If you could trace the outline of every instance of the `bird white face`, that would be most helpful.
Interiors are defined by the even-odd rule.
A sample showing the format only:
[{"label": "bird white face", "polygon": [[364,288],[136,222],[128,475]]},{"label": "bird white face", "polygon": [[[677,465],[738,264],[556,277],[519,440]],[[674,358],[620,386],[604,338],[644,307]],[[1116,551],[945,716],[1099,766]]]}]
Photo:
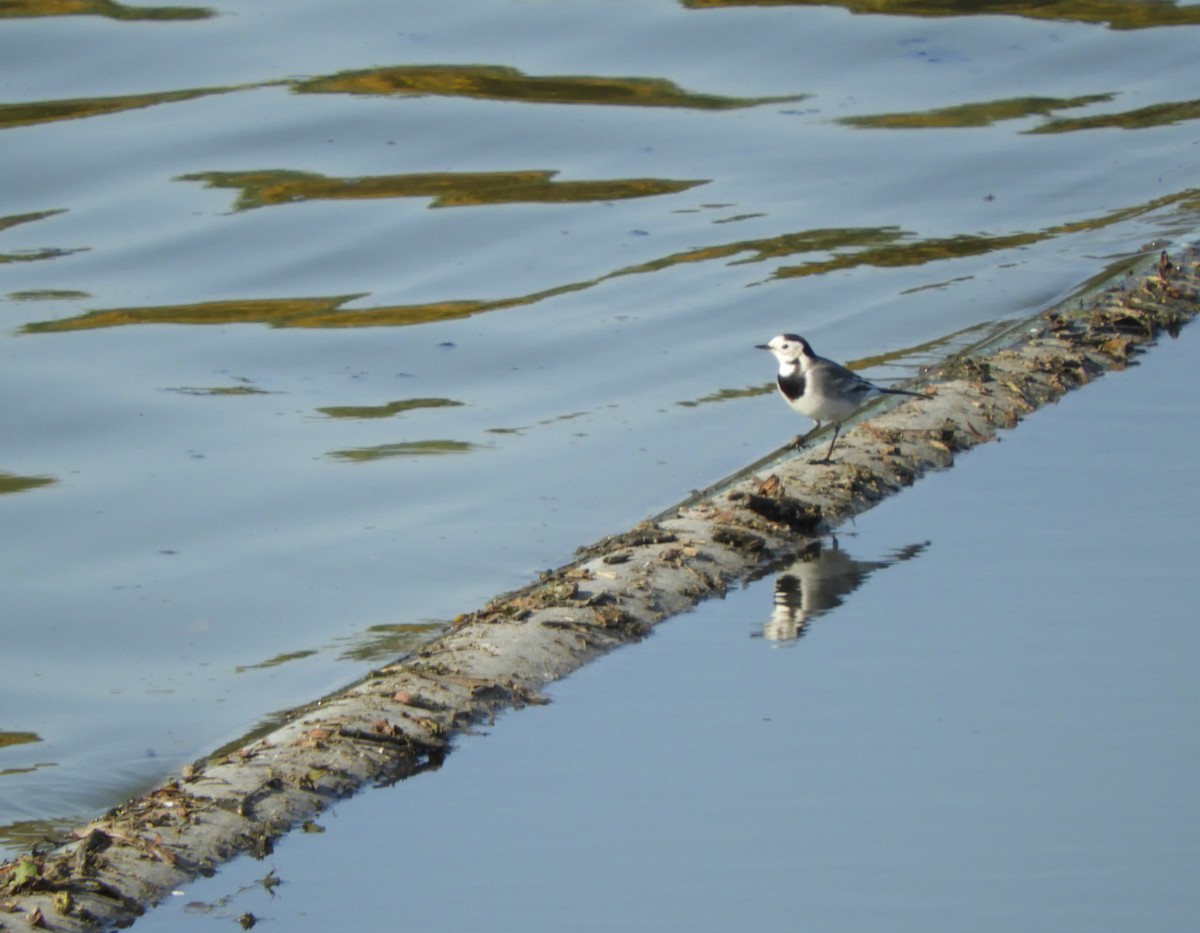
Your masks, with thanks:
[{"label": "bird white face", "polygon": [[811,349],[804,339],[793,334],[784,334],[773,337],[767,344],[758,347],[770,351],[778,360],[782,364],[793,363],[803,357],[812,355]]}]

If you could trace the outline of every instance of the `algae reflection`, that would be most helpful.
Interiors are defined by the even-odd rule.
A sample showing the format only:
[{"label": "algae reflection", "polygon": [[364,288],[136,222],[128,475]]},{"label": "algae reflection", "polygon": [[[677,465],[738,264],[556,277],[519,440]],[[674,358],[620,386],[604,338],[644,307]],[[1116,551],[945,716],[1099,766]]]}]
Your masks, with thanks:
[{"label": "algae reflection", "polygon": [[428,440],[399,442],[363,448],[356,448],[331,451],[328,456],[334,459],[348,462],[363,463],[387,459],[452,455],[465,453],[488,448],[484,445],[448,439],[432,439]]},{"label": "algae reflection", "polygon": [[[17,858],[39,846],[45,846],[47,840],[65,838],[68,833],[78,828],[80,817],[76,815],[54,819],[26,820],[0,824],[0,859],[6,857]],[[54,763],[46,763],[37,767],[53,767]]]},{"label": "algae reflection", "polygon": [[5,299],[12,301],[78,301],[93,297],[90,293],[78,290],[66,289],[34,289],[7,293]]},{"label": "algae reflection", "polygon": [[26,223],[32,223],[65,213],[65,209],[55,209],[0,217],[0,232]]},{"label": "algae reflection", "polygon": [[999,122],[1039,116],[1047,117],[1061,110],[1072,109],[1113,100],[1114,94],[1098,94],[1069,98],[1025,97],[958,105],[924,111],[878,114],[844,117],[837,120],[839,124],[859,128],[884,129],[937,129],[983,127],[991,126]]},{"label": "algae reflection", "polygon": [[46,123],[116,114],[155,106],[192,100],[207,96],[266,86],[262,84],[196,89],[110,97],[67,99],[10,104],[0,104],[0,130]]},{"label": "algae reflection", "polygon": [[[39,476],[24,476],[0,471],[0,495],[20,492],[53,484],[58,481],[51,477]],[[0,747],[4,746],[4,736],[11,736],[13,733],[0,733]]]},{"label": "algae reflection", "polygon": [[20,745],[38,743],[43,741],[41,737],[36,733],[30,732],[18,732],[0,731],[0,749]]},{"label": "algae reflection", "polygon": [[[46,247],[12,253],[0,253],[0,264],[12,262],[33,261],[56,258],[86,251],[86,247],[70,249],[51,247]],[[33,223],[65,213],[64,208],[0,217],[0,232],[24,224]]]},{"label": "algae reflection", "polygon": [[647,178],[604,180],[555,181],[556,171],[547,170],[465,173],[428,173],[342,178],[282,169],[238,172],[203,172],[180,176],[175,180],[204,182],[207,187],[240,190],[234,205],[234,211],[313,200],[346,200],[423,197],[432,199],[431,208],[528,203],[570,203],[599,202],[673,194],[707,183],[707,180],[671,180]]},{"label": "algae reflection", "polygon": [[235,673],[240,674],[263,670],[268,670],[294,661],[301,660],[318,654],[315,650],[308,649],[281,653],[260,662],[235,667]]},{"label": "algae reflection", "polygon": [[212,386],[206,387],[192,386],[170,387],[165,390],[183,395],[203,397],[223,397],[264,395],[277,394],[269,390],[261,389],[249,384],[240,384],[229,386]]},{"label": "algae reflection", "polygon": [[1168,126],[1200,118],[1200,101],[1167,102],[1112,114],[1100,114],[1088,117],[1070,118],[1059,118],[1026,132],[1032,134],[1046,134],[1109,128],[1132,130]]},{"label": "algae reflection", "polygon": [[71,249],[63,248],[49,247],[11,253],[0,253],[0,264],[15,262],[28,262],[60,258],[81,252],[85,252],[88,248],[75,248]]},{"label": "algae reflection", "polygon": [[522,303],[519,299],[492,301],[450,301],[348,310],[344,305],[367,296],[361,293],[341,296],[216,301],[177,305],[106,309],[87,312],[79,316],[26,324],[21,332],[29,334],[79,331],[137,324],[217,325],[244,324],[264,324],[275,327],[327,328],[381,326],[404,326],[465,318],[480,312]]},{"label": "algae reflection", "polygon": [[64,16],[98,16],[121,21],[185,21],[211,18],[216,14],[212,9],[205,7],[177,6],[141,6],[121,4],[110,0],[3,0],[0,4],[0,19]]},{"label": "algae reflection", "polygon": [[453,300],[421,304],[355,309],[344,306],[367,296],[363,293],[337,296],[218,301],[179,305],[102,309],[71,317],[25,324],[20,332],[27,334],[67,332],[140,324],[219,325],[255,323],[284,328],[328,328],[414,325],[460,319],[483,313],[532,304],[572,292],[581,291],[618,276],[649,273],[680,264],[728,259],[744,262],[757,261],[804,252],[825,252],[845,248],[865,248],[894,242],[905,235],[897,228],[817,229],[760,240],[739,241],[691,250],[614,271],[591,280],[569,283],[525,295],[488,300]]},{"label": "algae reflection", "polygon": [[[397,66],[335,74],[304,80],[277,79],[254,83],[117,96],[0,104],[0,129],[108,115],[160,105],[188,101],[212,95],[287,85],[294,93],[308,93],[411,97],[440,96],[532,103],[682,108],[686,109],[725,110],[804,100],[808,94],[755,98],[740,98],[689,92],[664,79],[646,77],[534,76],[503,66],[435,65],[427,66]],[[12,13],[13,4],[0,0],[0,16],[33,15]],[[195,177],[202,181],[220,173],[207,173]],[[347,180],[329,179],[328,185]]]},{"label": "algae reflection", "polygon": [[382,663],[395,662],[419,650],[448,628],[448,622],[427,620],[414,623],[385,623],[372,625],[351,635],[337,638],[318,649],[300,649],[283,652],[262,661],[237,666],[234,673],[241,674],[267,670],[332,651],[338,651],[337,660],[361,663]]},{"label": "algae reflection", "polygon": [[350,71],[293,83],[296,93],[334,93],[381,96],[443,96],[543,104],[667,107],[709,110],[737,109],[771,103],[794,102],[809,96],[804,94],[775,97],[739,98],[688,92],[666,79],[641,77],[529,75],[513,67],[482,65],[405,65]]},{"label": "algae reflection", "polygon": [[1039,135],[1112,128],[1134,130],[1173,125],[1200,118],[1200,101],[1166,102],[1132,110],[1081,117],[1052,116],[1057,112],[1115,100],[1116,94],[1106,93],[1065,99],[1032,97],[965,104],[925,111],[875,114],[838,118],[837,123],[857,128],[882,129],[931,129],[964,128],[991,126],[998,122],[1039,116],[1045,118],[1041,124],[1022,131],[1022,135]]},{"label": "algae reflection", "polygon": [[872,561],[858,561],[840,548],[835,537],[829,544],[818,540],[807,546],[794,563],[776,576],[773,592],[773,609],[758,636],[774,642],[790,642],[804,635],[810,622],[843,604],[844,598],[863,584],[871,573],[917,556],[929,546],[929,542],[909,545],[895,551],[885,559]]},{"label": "algae reflection", "polygon": [[[255,323],[284,328],[297,327],[323,328],[405,326],[466,318],[474,315],[522,306],[590,288],[620,276],[646,274],[688,263],[724,261],[731,265],[777,262],[765,279],[802,277],[863,266],[882,268],[905,267],[997,253],[1085,231],[1097,230],[1170,207],[1188,216],[1200,212],[1200,189],[1188,189],[1100,215],[1033,231],[1001,234],[964,234],[948,237],[922,238],[899,227],[813,229],[758,239],[746,239],[698,247],[608,272],[593,279],[567,283],[525,295],[484,300],[452,300],[422,304],[358,308],[344,307],[367,296],[363,293],[342,296],[221,301],[182,305],[100,309],[72,317],[24,324],[21,334],[66,332],[138,324],[229,325],[239,323]],[[805,262],[784,265],[781,260],[808,254],[825,254]]]},{"label": "algae reflection", "polygon": [[950,16],[1009,15],[1035,19],[1109,25],[1112,29],[1135,29],[1200,24],[1200,6],[1176,3],[1171,0],[681,0],[682,5],[691,9],[710,9],[744,7],[814,6],[841,7],[852,13],[941,18]]},{"label": "algae reflection", "polygon": [[334,406],[320,407],[315,410],[326,417],[359,420],[389,418],[399,414],[421,409],[453,407],[461,407],[464,403],[454,400],[442,398],[415,398],[389,402],[381,405],[369,406]]},{"label": "algae reflection", "polygon": [[449,623],[431,620],[414,623],[386,623],[373,625],[354,635],[338,639],[337,643],[340,648],[338,660],[362,663],[381,663],[394,662],[409,654],[417,651],[448,628]]},{"label": "algae reflection", "polygon": [[1142,204],[1112,211],[1101,216],[1052,226],[1035,232],[993,235],[969,234],[941,238],[915,239],[889,246],[867,249],[854,253],[794,266],[779,266],[772,276],[779,279],[814,275],[861,266],[888,267],[912,266],[945,260],[979,256],[1010,249],[1015,249],[1083,231],[1097,230],[1168,207],[1175,207],[1183,212],[1193,213],[1200,210],[1200,189],[1187,189],[1180,192],[1162,196]]}]

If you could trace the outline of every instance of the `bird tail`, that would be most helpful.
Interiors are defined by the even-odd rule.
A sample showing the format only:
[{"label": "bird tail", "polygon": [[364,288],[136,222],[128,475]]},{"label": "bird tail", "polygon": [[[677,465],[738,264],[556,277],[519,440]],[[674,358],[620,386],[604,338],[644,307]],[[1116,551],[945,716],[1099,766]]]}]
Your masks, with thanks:
[{"label": "bird tail", "polygon": [[881,391],[886,394],[903,395],[925,398],[928,396],[922,393],[907,390],[892,388],[881,388]]}]

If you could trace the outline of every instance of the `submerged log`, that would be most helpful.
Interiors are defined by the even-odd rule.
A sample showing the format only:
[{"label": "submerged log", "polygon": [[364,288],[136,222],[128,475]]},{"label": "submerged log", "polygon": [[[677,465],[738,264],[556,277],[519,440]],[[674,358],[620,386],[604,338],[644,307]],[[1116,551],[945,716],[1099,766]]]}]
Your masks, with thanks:
[{"label": "submerged log", "polygon": [[295,711],[281,727],[230,755],[199,762],[154,790],[81,827],[66,844],[0,864],[0,929],[94,930],[125,926],[180,885],[244,851],[264,857],[280,835],[367,784],[391,783],[440,765],[454,736],[492,719],[498,710],[543,702],[538,690],[603,652],[644,637],[657,622],[790,563],[818,538],[928,472],[950,467],[958,453],[990,440],[1032,412],[1108,371],[1123,368],[1163,332],[1173,335],[1200,310],[1200,250],[1191,248],[1141,264],[1123,276],[932,368],[911,386],[926,396],[872,409],[842,437],[833,465],[811,464],[808,455],[782,450],[630,531],[579,550],[574,561],[457,619],[449,631],[412,656],[374,672],[344,691]]}]

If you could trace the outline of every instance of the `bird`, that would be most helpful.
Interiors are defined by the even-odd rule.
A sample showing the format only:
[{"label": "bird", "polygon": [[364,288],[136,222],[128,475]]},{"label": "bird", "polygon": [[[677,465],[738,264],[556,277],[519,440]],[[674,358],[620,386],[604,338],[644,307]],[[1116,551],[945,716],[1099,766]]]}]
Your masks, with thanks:
[{"label": "bird", "polygon": [[815,423],[810,432],[795,439],[792,446],[800,447],[827,422],[835,422],[834,436],[824,457],[812,462],[820,464],[828,464],[840,432],[842,422],[868,401],[883,395],[900,395],[926,398],[922,394],[906,390],[880,387],[834,361],[817,355],[806,340],[798,335],[788,333],[773,337],[769,342],[755,347],[771,352],[779,362],[777,386],[785,401],[796,411],[812,419]]},{"label": "bird", "polygon": [[771,616],[763,626],[762,637],[772,641],[789,641],[804,635],[809,622],[841,606],[846,596],[861,586],[873,572],[918,556],[930,542],[909,545],[895,550],[881,560],[869,561],[856,560],[840,548],[836,537],[831,537],[829,545],[820,540],[811,541],[798,555],[794,563],[776,577]]},{"label": "bird", "polygon": [[873,571],[887,567],[892,561],[861,562],[855,560],[838,547],[837,538],[832,538],[832,547],[827,547],[819,540],[813,542],[803,550],[794,563],[775,578],[773,609],[769,620],[763,627],[763,638],[774,641],[789,641],[804,635],[810,621],[842,605],[845,596],[859,587]]}]

